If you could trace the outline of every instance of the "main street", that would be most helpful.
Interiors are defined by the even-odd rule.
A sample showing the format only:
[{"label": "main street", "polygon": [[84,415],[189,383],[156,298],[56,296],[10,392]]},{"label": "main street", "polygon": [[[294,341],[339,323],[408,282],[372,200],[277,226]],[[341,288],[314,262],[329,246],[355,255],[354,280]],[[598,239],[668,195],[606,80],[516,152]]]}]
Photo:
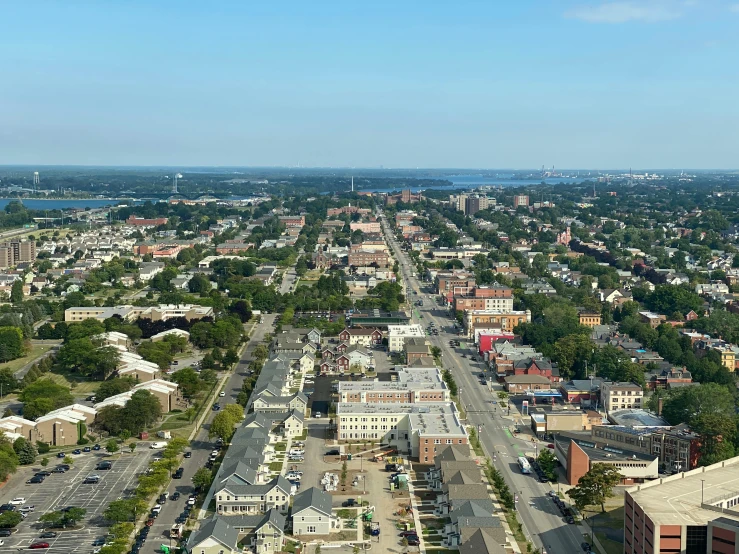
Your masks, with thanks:
[{"label": "main street", "polygon": [[515,438],[511,432],[516,422],[497,405],[492,403],[495,398],[488,388],[480,384],[477,374],[482,370],[481,366],[474,367],[469,359],[461,357],[457,351],[449,346],[449,340],[457,337],[447,311],[436,305],[434,300],[429,301],[430,291],[423,290],[415,276],[416,268],[399,246],[383,213],[382,222],[386,238],[399,262],[404,283],[416,294],[410,295],[409,301],[412,305],[415,298],[425,298],[424,306],[412,310],[413,322],[427,325],[433,322],[439,330],[439,336],[429,336],[431,343],[441,349],[444,368],[451,370],[460,391],[460,402],[466,410],[468,423],[481,429],[480,437],[483,450],[502,474],[511,490],[518,498],[517,507],[519,519],[523,524],[525,533],[535,547],[544,548],[547,554],[573,553],[581,550],[581,544],[584,539],[577,526],[566,523],[553,502],[546,494],[553,488],[548,483],[542,484],[532,475],[521,474],[517,462],[518,457],[529,451],[534,452],[534,445]]}]

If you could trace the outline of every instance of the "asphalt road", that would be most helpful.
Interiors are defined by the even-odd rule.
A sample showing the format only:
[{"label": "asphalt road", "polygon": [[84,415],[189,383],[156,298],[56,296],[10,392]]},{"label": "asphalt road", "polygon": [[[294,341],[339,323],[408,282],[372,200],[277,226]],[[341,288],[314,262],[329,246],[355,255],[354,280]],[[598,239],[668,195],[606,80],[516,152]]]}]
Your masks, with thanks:
[{"label": "asphalt road", "polygon": [[[180,498],[176,501],[169,500],[163,505],[162,510],[151,529],[149,537],[141,552],[150,553],[158,552],[161,544],[169,544],[168,532],[175,520],[183,511],[189,495],[193,492],[192,477],[199,468],[204,467],[212,451],[216,448],[214,440],[208,439],[208,431],[210,423],[217,412],[211,410],[205,420],[201,428],[191,442],[189,450],[193,453],[191,457],[182,460],[181,467],[185,470],[182,479],[172,480],[167,492],[169,498],[176,491],[180,492]],[[253,333],[235,370],[224,386],[225,396],[217,401],[222,405],[235,402],[242,385],[248,365],[252,358],[252,354],[255,347],[262,342],[266,334],[273,331],[273,324],[278,314],[262,315],[262,323],[256,325]],[[211,497],[209,493],[204,506],[206,508]]]},{"label": "asphalt road", "polygon": [[[543,547],[547,554],[567,553],[581,551],[582,536],[577,526],[567,524],[546,494],[552,488],[550,484],[539,483],[534,476],[521,474],[517,464],[517,457],[534,448],[531,444],[513,437],[509,429],[516,423],[496,405],[492,404],[493,396],[487,387],[479,384],[477,375],[480,371],[479,367],[471,365],[469,359],[461,357],[454,349],[449,347],[449,340],[457,337],[452,328],[454,321],[435,302],[427,300],[422,307],[413,310],[413,322],[426,326],[432,321],[440,331],[440,335],[428,337],[432,344],[441,348],[444,367],[451,371],[460,390],[461,403],[466,407],[468,424],[482,425],[481,442],[485,453],[503,475],[512,492],[518,495],[517,508],[527,536],[536,547]],[[429,291],[423,289],[416,278],[411,276],[411,271],[415,272],[415,267],[395,240],[384,214],[382,220],[386,238],[400,264],[404,282],[418,295],[411,295],[411,299],[430,295]]]}]

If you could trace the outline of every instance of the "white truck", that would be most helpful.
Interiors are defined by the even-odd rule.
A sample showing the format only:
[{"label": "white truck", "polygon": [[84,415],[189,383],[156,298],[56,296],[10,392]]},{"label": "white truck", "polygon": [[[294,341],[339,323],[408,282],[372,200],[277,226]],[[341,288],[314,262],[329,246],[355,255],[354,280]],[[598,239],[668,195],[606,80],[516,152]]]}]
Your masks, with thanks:
[{"label": "white truck", "polygon": [[154,442],[150,445],[150,449],[157,449],[164,448],[168,445],[166,441],[156,441],[158,442]]}]

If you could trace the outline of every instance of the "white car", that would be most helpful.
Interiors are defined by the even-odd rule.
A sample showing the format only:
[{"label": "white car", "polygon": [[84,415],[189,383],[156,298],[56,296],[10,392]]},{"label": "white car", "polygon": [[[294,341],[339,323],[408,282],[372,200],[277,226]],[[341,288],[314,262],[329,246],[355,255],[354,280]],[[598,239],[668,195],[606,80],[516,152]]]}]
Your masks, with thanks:
[{"label": "white car", "polygon": [[221,391],[219,394],[219,397],[225,397],[226,394],[225,391]]},{"label": "white car", "polygon": [[304,450],[300,449],[291,449],[289,452],[289,456],[304,456],[305,452]]},{"label": "white car", "polygon": [[290,480],[291,479],[299,481],[302,480],[302,472],[290,472],[286,474],[286,478]]},{"label": "white car", "polygon": [[152,513],[158,514],[161,512],[162,506],[158,504],[156,504],[152,509]]},{"label": "white car", "polygon": [[22,505],[26,503],[26,499],[23,497],[19,497],[12,499],[9,503],[9,504],[14,505]]}]

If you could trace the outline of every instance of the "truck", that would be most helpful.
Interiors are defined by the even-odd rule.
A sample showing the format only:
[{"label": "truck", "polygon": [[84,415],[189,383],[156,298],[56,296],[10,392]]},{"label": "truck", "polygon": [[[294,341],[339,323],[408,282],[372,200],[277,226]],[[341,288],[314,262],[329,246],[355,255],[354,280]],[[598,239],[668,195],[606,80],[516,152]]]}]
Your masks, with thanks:
[{"label": "truck", "polygon": [[374,522],[370,522],[370,535],[373,536],[379,536],[380,534],[380,526],[379,522],[372,521]]},{"label": "truck", "polygon": [[158,431],[157,433],[157,437],[164,439],[168,439],[168,440],[172,438],[171,433],[168,431]]},{"label": "truck", "polygon": [[174,539],[178,539],[182,537],[182,533],[184,528],[183,524],[174,524],[170,529],[169,534],[169,538]]},{"label": "truck", "polygon": [[158,442],[154,442],[150,445],[150,449],[158,449],[163,448],[167,446],[167,442],[163,441],[156,441]]}]

